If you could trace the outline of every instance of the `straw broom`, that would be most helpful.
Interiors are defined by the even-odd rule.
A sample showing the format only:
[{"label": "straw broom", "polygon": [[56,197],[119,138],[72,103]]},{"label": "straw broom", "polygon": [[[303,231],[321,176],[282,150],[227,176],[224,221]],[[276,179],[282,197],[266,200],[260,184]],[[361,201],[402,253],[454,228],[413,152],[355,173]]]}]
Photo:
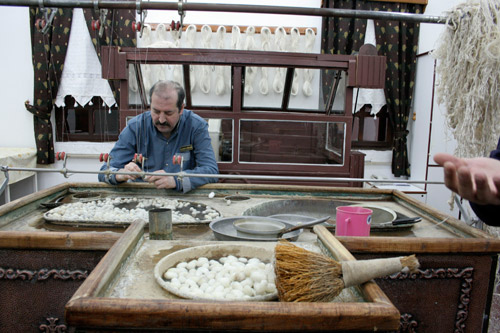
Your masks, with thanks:
[{"label": "straw broom", "polygon": [[276,285],[280,301],[291,302],[329,302],[339,295],[344,288],[361,284],[375,278],[392,274],[399,271],[406,267],[413,273],[420,266],[414,254],[407,257],[338,262],[324,255],[306,250],[285,240],[280,240],[275,248],[275,263]]}]

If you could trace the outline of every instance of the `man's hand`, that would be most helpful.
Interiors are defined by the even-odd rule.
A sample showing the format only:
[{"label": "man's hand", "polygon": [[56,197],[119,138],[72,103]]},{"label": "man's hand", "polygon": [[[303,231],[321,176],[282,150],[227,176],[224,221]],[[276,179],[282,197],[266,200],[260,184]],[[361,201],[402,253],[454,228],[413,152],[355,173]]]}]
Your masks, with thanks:
[{"label": "man's hand", "polygon": [[[124,171],[131,172],[142,172],[142,171],[139,166],[135,163],[134,162],[129,162],[123,169],[117,170],[120,172]],[[129,180],[134,180],[138,178],[140,176],[132,175],[126,175],[116,174],[116,180],[119,182],[123,182]]]},{"label": "man's hand", "polygon": [[[166,188],[164,189],[176,188],[176,184],[175,180],[173,176],[147,176],[145,179],[146,181],[155,185],[157,189]],[[161,173],[165,174],[166,172],[163,170],[159,170],[154,172],[155,173]]]},{"label": "man's hand", "polygon": [[462,197],[477,204],[486,205],[484,204],[500,205],[500,161],[492,158],[473,158],[469,159],[459,158],[449,154],[439,153],[434,156],[435,162],[444,167],[444,174],[445,184],[448,188],[457,193]]}]

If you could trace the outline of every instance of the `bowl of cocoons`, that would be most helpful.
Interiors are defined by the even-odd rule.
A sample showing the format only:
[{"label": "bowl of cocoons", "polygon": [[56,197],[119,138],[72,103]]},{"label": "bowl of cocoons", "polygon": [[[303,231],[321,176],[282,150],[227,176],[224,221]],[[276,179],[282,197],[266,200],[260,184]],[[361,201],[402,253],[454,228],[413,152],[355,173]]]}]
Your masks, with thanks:
[{"label": "bowl of cocoons", "polygon": [[181,298],[199,300],[236,301],[268,301],[277,299],[277,290],[275,284],[275,275],[272,261],[274,253],[272,249],[241,245],[227,245],[217,244],[192,247],[174,252],[161,259],[154,268],[154,275],[158,284],[170,293]]}]

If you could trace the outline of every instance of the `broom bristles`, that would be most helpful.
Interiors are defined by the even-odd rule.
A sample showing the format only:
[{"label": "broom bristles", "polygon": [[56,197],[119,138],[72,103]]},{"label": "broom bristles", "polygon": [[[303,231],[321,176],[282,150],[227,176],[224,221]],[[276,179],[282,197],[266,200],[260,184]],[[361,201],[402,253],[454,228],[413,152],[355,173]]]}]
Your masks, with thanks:
[{"label": "broom bristles", "polygon": [[419,266],[417,258],[413,255],[407,257],[365,260],[361,261],[346,261],[341,263],[322,254],[309,251],[284,240],[280,240],[275,249],[275,264],[276,284],[279,300],[287,302],[329,302],[339,295],[346,286],[357,285],[368,281],[374,278],[397,272],[407,266],[411,272],[415,272]]},{"label": "broom bristles", "polygon": [[312,252],[296,246],[289,242],[285,241],[279,241],[276,247],[275,254],[275,263],[276,285],[278,292],[279,300],[289,302],[327,302],[333,299],[341,292],[344,287],[344,282],[340,277],[342,273],[342,269],[340,263],[328,257],[321,254]]},{"label": "broom bristles", "polygon": [[414,254],[409,256],[403,257],[400,259],[401,265],[404,267],[408,267],[408,268],[411,273],[415,273],[417,272],[420,265],[415,255]]}]

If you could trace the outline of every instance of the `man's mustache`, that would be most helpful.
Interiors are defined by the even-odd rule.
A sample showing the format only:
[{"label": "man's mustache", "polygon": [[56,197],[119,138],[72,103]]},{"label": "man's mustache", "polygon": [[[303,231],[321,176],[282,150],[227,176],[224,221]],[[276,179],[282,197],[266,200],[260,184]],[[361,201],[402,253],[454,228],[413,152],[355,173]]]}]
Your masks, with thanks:
[{"label": "man's mustache", "polygon": [[164,126],[170,126],[168,122],[160,123],[162,122],[157,121],[156,120],[155,125]]}]

